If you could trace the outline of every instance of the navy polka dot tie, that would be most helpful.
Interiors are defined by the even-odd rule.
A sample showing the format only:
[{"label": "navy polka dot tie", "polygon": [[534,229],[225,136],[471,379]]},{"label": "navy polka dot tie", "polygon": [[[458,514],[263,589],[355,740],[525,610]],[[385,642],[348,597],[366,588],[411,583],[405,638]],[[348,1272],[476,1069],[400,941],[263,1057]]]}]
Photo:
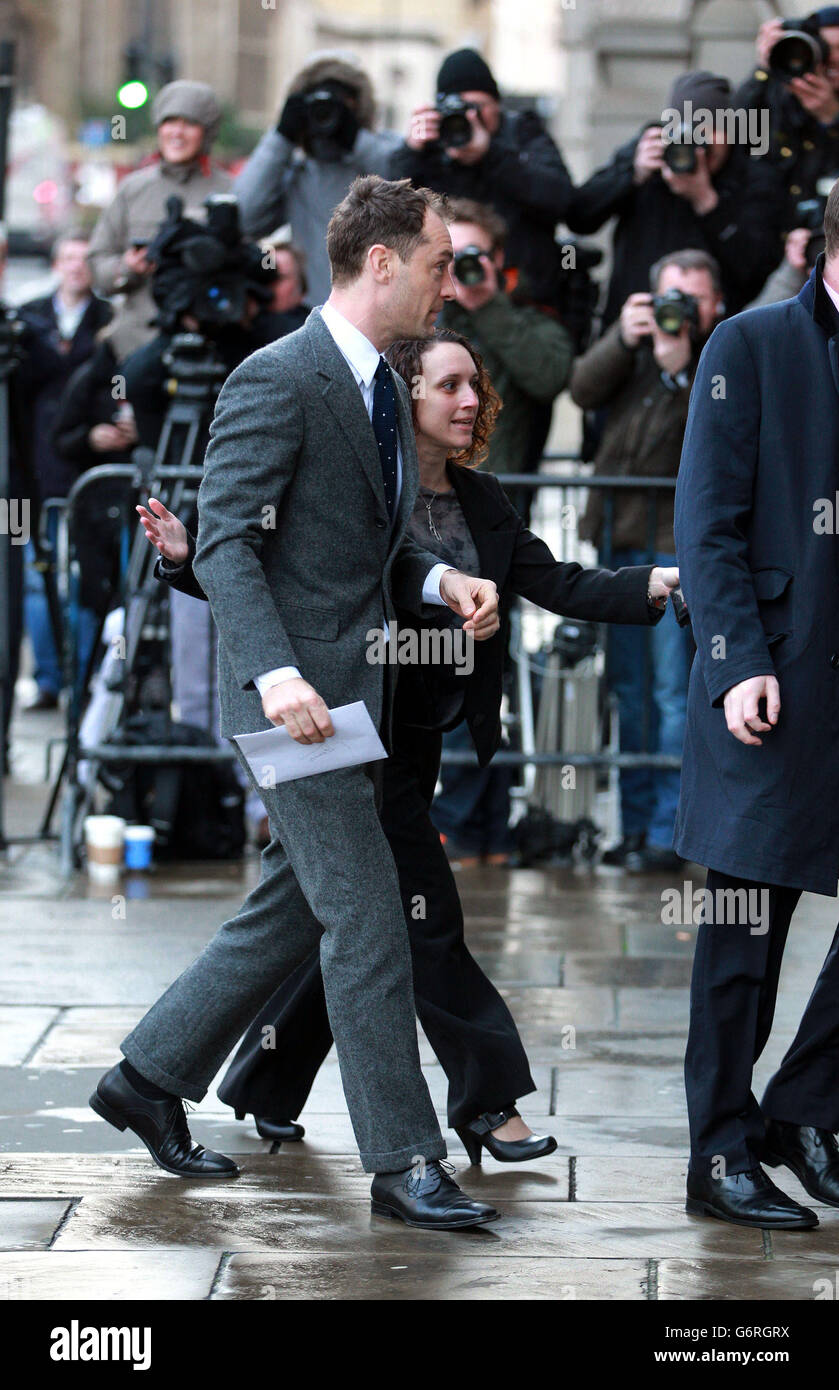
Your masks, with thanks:
[{"label": "navy polka dot tie", "polygon": [[388,514],[391,522],[395,513],[397,494],[397,455],[398,439],[395,389],[390,367],[382,356],[374,376],[374,385],[372,422],[379,452]]}]

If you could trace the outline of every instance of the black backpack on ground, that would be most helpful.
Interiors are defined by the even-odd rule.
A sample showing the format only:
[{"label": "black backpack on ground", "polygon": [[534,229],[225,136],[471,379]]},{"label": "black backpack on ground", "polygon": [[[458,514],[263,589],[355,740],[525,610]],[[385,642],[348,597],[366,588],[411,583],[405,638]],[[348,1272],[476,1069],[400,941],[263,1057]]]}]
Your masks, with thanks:
[{"label": "black backpack on ground", "polygon": [[[155,763],[114,763],[100,770],[100,779],[111,793],[105,813],[119,816],[130,822],[152,825],[156,833],[154,852],[158,860],[228,860],[241,858],[245,843],[244,793],[231,764],[220,762],[166,762]],[[130,746],[160,745],[217,748],[208,732],[189,724],[172,722],[161,710],[132,716],[112,739]]]}]

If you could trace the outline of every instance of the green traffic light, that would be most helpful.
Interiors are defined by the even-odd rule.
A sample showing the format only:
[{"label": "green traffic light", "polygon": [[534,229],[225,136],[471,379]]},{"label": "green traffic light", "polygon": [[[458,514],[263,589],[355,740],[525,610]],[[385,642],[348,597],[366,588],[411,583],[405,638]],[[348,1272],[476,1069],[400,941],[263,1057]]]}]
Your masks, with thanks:
[{"label": "green traffic light", "polygon": [[148,101],[149,95],[148,89],[142,81],[136,80],[128,80],[118,90],[118,100],[123,107],[133,110],[141,107]]}]

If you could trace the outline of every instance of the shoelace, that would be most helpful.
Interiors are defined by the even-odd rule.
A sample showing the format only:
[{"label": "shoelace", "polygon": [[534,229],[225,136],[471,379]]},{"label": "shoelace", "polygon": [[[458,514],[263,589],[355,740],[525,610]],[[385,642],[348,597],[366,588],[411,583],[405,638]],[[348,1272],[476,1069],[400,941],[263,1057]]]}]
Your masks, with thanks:
[{"label": "shoelace", "polygon": [[410,1194],[412,1190],[416,1191],[422,1182],[426,1181],[431,1177],[437,1177],[437,1184],[432,1188],[428,1188],[429,1192],[436,1191],[442,1182],[446,1181],[456,1186],[454,1179],[455,1168],[453,1164],[441,1159],[429,1161],[426,1166],[424,1175],[419,1171],[412,1168],[407,1175],[403,1183],[404,1190]]}]

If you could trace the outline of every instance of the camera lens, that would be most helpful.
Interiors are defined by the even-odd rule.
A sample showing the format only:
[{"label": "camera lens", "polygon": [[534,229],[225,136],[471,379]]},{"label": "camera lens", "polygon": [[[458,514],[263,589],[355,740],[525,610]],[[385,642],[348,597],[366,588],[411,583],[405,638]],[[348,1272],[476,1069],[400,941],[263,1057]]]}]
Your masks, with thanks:
[{"label": "camera lens", "polygon": [[664,144],[664,159],[669,168],[676,174],[686,174],[693,173],[696,168],[696,150],[693,143],[674,142]]},{"label": "camera lens", "polygon": [[826,57],[824,41],[803,31],[793,31],[773,45],[769,57],[769,67],[774,74],[786,82],[812,72]]},{"label": "camera lens", "polygon": [[481,259],[483,253],[480,247],[468,246],[456,254],[454,258],[454,273],[457,279],[465,286],[472,286],[482,283],[485,277],[484,265]]}]

